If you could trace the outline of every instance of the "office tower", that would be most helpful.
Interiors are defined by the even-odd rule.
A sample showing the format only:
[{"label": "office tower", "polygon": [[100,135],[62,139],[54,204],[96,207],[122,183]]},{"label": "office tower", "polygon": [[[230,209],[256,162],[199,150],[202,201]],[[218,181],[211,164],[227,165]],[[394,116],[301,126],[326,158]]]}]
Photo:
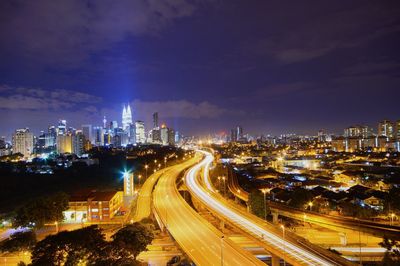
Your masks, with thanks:
[{"label": "office tower", "polygon": [[101,127],[93,127],[94,139],[94,144],[97,146],[104,146],[104,129]]},{"label": "office tower", "polygon": [[28,127],[24,129],[17,129],[13,135],[12,138],[13,149],[13,153],[19,153],[23,154],[24,157],[28,157],[33,153],[34,143],[34,139],[33,134],[29,131]]},{"label": "office tower", "polygon": [[136,128],[136,124],[130,124],[127,132],[126,132],[129,138],[129,144],[135,144],[137,143]]},{"label": "office tower", "polygon": [[103,128],[106,129],[107,129],[107,121],[106,116],[104,116],[103,121]]},{"label": "office tower", "polygon": [[231,142],[236,142],[238,139],[237,130],[235,129],[231,129]]},{"label": "office tower", "polygon": [[158,120],[158,112],[155,112],[153,115],[153,129],[155,129],[159,127]]},{"label": "office tower", "polygon": [[396,121],[395,132],[395,136],[398,141],[400,141],[400,120],[398,120]]},{"label": "office tower", "polygon": [[67,132],[67,124],[66,120],[59,120],[57,128],[57,135],[65,135]]},{"label": "office tower", "polygon": [[152,142],[154,143],[158,143],[158,144],[162,143],[161,136],[161,131],[158,127],[157,129],[153,129],[151,132]]},{"label": "office tower", "polygon": [[172,128],[168,128],[168,145],[173,146],[175,145],[175,132]]},{"label": "office tower", "polygon": [[164,125],[163,124],[160,130],[160,134],[161,140],[162,145],[168,145],[168,128]]},{"label": "office tower", "polygon": [[133,123],[131,109],[130,105],[128,104],[126,108],[124,104],[122,116],[122,126],[123,130],[129,130],[129,125]]},{"label": "office tower", "polygon": [[243,138],[243,130],[241,126],[237,126],[237,140],[241,140],[239,139]]},{"label": "office tower", "polygon": [[71,134],[68,134],[64,135],[59,135],[57,138],[57,153],[62,154],[68,153],[72,153],[73,151],[72,135]]},{"label": "office tower", "polygon": [[179,131],[176,131],[175,134],[175,143],[179,143],[180,141],[180,136]]},{"label": "office tower", "polygon": [[378,126],[378,136],[384,136],[391,139],[394,138],[394,125],[391,121],[387,120],[384,120],[380,122]]},{"label": "office tower", "polygon": [[85,137],[85,139],[91,143],[93,143],[93,142],[92,125],[88,124],[84,124],[86,125],[82,125],[82,132]]},{"label": "office tower", "polygon": [[86,141],[85,136],[82,131],[77,131],[75,135],[74,135],[72,140],[73,144],[73,153],[77,155],[77,156],[81,156],[84,153],[85,149],[85,143]]},{"label": "office tower", "polygon": [[142,121],[137,121],[135,122],[136,134],[136,143],[142,144],[146,142],[145,131],[144,122]]},{"label": "office tower", "polygon": [[347,137],[359,137],[366,138],[372,136],[372,129],[367,126],[359,125],[354,125],[356,126],[351,126],[345,129],[344,132],[344,136]]},{"label": "office tower", "polygon": [[113,132],[117,127],[118,129],[118,122],[116,121],[111,121],[110,124],[110,128]]}]

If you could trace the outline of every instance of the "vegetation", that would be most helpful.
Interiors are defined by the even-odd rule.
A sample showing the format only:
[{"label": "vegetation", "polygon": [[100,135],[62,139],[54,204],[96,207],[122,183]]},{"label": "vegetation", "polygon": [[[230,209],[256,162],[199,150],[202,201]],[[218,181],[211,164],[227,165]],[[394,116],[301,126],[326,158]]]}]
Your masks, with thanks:
[{"label": "vegetation", "polygon": [[0,244],[0,251],[3,252],[17,252],[31,250],[34,246],[36,243],[36,234],[32,231],[28,230],[30,231],[25,231],[17,232],[11,235],[9,239],[3,240]]},{"label": "vegetation", "polygon": [[150,244],[154,237],[154,236],[150,228],[140,223],[135,223],[131,225],[128,225],[120,230],[112,236],[113,244],[118,248],[126,250],[128,253],[132,254],[134,259],[136,259],[137,255],[141,252],[146,250],[147,245]]},{"label": "vegetation", "polygon": [[362,219],[373,217],[376,215],[376,211],[370,208],[359,206],[361,205],[350,203],[352,202],[344,202],[338,207],[341,211],[342,214],[346,216],[354,217]]},{"label": "vegetation", "polygon": [[30,227],[41,228],[46,223],[50,223],[59,222],[63,220],[63,211],[68,210],[68,196],[64,193],[60,192],[46,197],[41,197],[30,201],[18,209],[15,218],[13,225],[16,227],[22,226],[23,227]]},{"label": "vegetation", "polygon": [[[265,213],[264,212],[264,195],[258,190],[254,190],[249,194],[249,198],[248,203],[249,204],[251,213],[259,217],[264,218]],[[268,212],[269,214],[269,207],[267,206],[265,206],[267,214]]]},{"label": "vegetation", "polygon": [[301,188],[297,188],[299,189],[295,189],[290,195],[291,200],[289,204],[289,205],[293,207],[298,208],[304,209],[305,206],[311,201],[312,201],[314,196],[311,191]]},{"label": "vegetation", "polygon": [[400,242],[396,240],[392,240],[387,238],[388,237],[384,237],[383,242],[380,243],[381,246],[387,250],[383,259],[382,264],[386,266],[399,265],[400,265]]},{"label": "vegetation", "polygon": [[110,242],[106,241],[102,232],[96,224],[85,228],[72,231],[64,231],[57,234],[48,236],[43,240],[37,243],[32,252],[32,266],[41,265],[76,265],[80,264],[89,265],[138,265],[136,258],[139,253],[145,250],[147,245],[153,240],[153,235],[150,227],[139,223],[134,223],[123,228],[113,235]]}]

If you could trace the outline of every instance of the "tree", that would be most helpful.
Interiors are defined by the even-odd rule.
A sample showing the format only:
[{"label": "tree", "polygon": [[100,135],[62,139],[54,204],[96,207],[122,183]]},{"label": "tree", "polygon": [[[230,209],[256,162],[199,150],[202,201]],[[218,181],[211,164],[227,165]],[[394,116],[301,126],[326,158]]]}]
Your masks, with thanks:
[{"label": "tree", "polygon": [[259,217],[264,218],[265,212],[263,211],[269,212],[269,208],[268,206],[264,206],[264,195],[258,190],[254,190],[249,194],[248,205],[249,203],[251,213]]},{"label": "tree", "polygon": [[151,228],[140,223],[134,223],[126,226],[112,236],[113,242],[113,246],[120,249],[124,250],[130,254],[136,260],[137,255],[141,252],[146,250],[147,245],[151,243],[154,237]]},{"label": "tree", "polygon": [[304,206],[309,202],[312,201],[314,196],[313,195],[311,191],[302,188],[298,188],[293,191],[290,196],[291,198],[289,205],[296,208],[302,208],[303,210]]},{"label": "tree", "polygon": [[61,192],[45,197],[41,197],[34,200],[30,201],[26,204],[17,210],[17,213],[14,222],[14,226],[16,227],[20,226],[25,227],[34,226],[37,228],[41,228],[45,223],[49,223],[58,222],[63,220],[63,211],[68,210],[68,195],[62,192]]},{"label": "tree", "polygon": [[383,242],[379,243],[381,247],[385,248],[387,250],[384,257],[382,261],[383,265],[391,266],[398,265],[400,264],[400,243],[396,240],[392,240],[386,237],[384,237]]},{"label": "tree", "polygon": [[107,250],[107,244],[101,231],[96,224],[85,228],[72,231],[64,231],[57,234],[48,236],[43,240],[37,243],[32,252],[32,265],[75,265],[80,262],[85,262],[88,264],[94,264],[98,261],[104,258],[107,253],[103,252]]},{"label": "tree", "polygon": [[0,251],[3,252],[17,252],[29,250],[33,248],[36,243],[36,234],[32,231],[28,230],[30,231],[25,231],[17,232],[11,235],[9,239],[0,242]]}]

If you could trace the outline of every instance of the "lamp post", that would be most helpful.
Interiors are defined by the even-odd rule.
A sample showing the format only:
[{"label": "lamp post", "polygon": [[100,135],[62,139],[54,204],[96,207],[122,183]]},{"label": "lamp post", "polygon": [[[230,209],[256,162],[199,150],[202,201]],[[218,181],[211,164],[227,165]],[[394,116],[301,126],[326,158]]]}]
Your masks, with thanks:
[{"label": "lamp post", "polygon": [[390,225],[393,226],[393,222],[395,215],[394,213],[391,213],[390,218]]},{"label": "lamp post", "polygon": [[221,266],[223,266],[223,249],[224,245],[223,247],[224,241],[224,235],[222,235],[221,238]]},{"label": "lamp post", "polygon": [[141,187],[141,175],[138,175],[138,180],[139,184],[138,189],[142,188]]},{"label": "lamp post", "polygon": [[164,159],[164,168],[166,168],[167,158],[166,156]]},{"label": "lamp post", "polygon": [[58,233],[59,231],[58,223],[59,222],[55,221],[56,232]]},{"label": "lamp post", "polygon": [[308,205],[310,209],[310,213],[312,210],[313,202],[310,201],[308,204]]},{"label": "lamp post", "polygon": [[284,250],[283,254],[283,258],[284,266],[286,265],[285,256],[286,251],[285,244],[285,226],[283,225],[279,226],[282,228],[283,238],[283,252]]},{"label": "lamp post", "polygon": [[225,182],[225,176],[222,177],[224,188],[224,197],[226,197],[226,193]]},{"label": "lamp post", "polygon": [[267,217],[266,210],[266,194],[267,190],[265,189],[260,190],[262,191],[264,198],[264,218],[266,221],[266,215]]},{"label": "lamp post", "polygon": [[148,177],[148,167],[149,167],[146,163],[145,168],[146,177],[145,175],[146,181]]}]

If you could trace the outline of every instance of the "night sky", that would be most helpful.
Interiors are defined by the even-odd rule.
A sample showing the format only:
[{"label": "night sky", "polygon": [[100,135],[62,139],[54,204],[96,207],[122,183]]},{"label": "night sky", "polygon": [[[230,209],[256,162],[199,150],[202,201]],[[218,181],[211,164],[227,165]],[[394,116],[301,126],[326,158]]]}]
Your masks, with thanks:
[{"label": "night sky", "polygon": [[70,1],[13,1],[1,0],[0,8],[0,134],[9,136],[14,129],[29,126],[35,133],[62,118],[67,119],[70,125],[79,128],[84,122],[100,126],[103,115],[120,123],[123,103],[131,102],[135,119],[143,119],[149,127],[152,113],[158,110],[161,120],[183,133],[196,135],[226,131],[240,123],[248,134],[314,133],[321,128],[334,133],[342,133],[343,128],[353,124],[366,124],[376,127],[380,119],[400,120],[400,1],[238,1],[232,0],[198,1],[194,0]]}]

